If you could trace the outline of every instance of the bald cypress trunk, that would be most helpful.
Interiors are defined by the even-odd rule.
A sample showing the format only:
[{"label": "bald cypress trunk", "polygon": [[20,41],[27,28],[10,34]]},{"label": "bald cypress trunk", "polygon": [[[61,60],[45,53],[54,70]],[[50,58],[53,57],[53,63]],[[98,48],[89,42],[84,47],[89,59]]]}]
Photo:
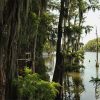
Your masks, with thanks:
[{"label": "bald cypress trunk", "polygon": [[[62,85],[63,71],[63,67],[62,62],[63,64],[63,59],[61,51],[61,45],[62,31],[63,18],[64,6],[64,0],[61,0],[61,7],[59,19],[58,32],[58,37],[57,44],[56,57],[56,62],[55,69],[53,77],[53,81],[60,83]],[[59,94],[57,95],[55,100],[62,100],[61,94],[62,96],[62,90],[60,86],[59,90]]]},{"label": "bald cypress trunk", "polygon": [[96,40],[97,44],[95,45],[97,45],[96,50],[96,67],[99,67],[98,56],[98,50],[99,52],[98,48],[99,50],[98,45],[98,41],[99,43],[98,38],[97,27],[96,29]]},{"label": "bald cypress trunk", "polygon": [[[32,1],[30,0],[20,0],[22,1],[18,0],[0,0],[0,90],[2,90],[2,94],[0,96],[0,100],[15,100],[17,99],[16,88],[17,87],[13,87],[12,83],[13,79],[17,76],[16,57],[17,53],[17,42],[19,34],[20,26],[21,12],[24,8],[25,12],[26,10],[24,18],[26,18],[28,11],[29,5],[29,1]],[[4,88],[1,88],[2,87]]]}]

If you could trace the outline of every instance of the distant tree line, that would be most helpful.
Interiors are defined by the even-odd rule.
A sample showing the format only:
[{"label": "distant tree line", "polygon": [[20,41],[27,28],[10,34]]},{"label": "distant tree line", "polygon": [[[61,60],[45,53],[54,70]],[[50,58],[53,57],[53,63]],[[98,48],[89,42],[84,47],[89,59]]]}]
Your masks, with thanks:
[{"label": "distant tree line", "polygon": [[[84,47],[84,50],[87,51],[96,52],[97,48],[97,44],[96,39],[92,39],[94,40],[90,40]],[[98,49],[100,53],[100,38],[98,38]]]}]

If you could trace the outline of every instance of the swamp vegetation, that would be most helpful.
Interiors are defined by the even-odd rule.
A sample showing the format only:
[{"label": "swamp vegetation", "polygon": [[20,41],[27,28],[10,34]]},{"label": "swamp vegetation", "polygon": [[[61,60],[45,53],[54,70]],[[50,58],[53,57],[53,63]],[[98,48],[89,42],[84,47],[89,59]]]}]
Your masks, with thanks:
[{"label": "swamp vegetation", "polygon": [[[83,44],[84,43],[80,42],[81,36],[85,31],[86,34],[90,32],[92,28],[90,25],[84,26],[85,18],[85,13],[88,13],[89,10],[99,10],[100,8],[98,0],[45,0],[0,0],[0,100],[80,100],[79,94],[84,91],[84,87],[80,75],[81,70],[85,67],[81,64],[83,64],[84,54]],[[44,57],[56,54],[56,59],[54,68],[52,82],[48,72],[50,69],[46,66]],[[77,73],[76,77],[72,77],[72,73]],[[95,78],[91,78],[93,82],[97,82]],[[74,93],[73,99],[70,97]]]}]

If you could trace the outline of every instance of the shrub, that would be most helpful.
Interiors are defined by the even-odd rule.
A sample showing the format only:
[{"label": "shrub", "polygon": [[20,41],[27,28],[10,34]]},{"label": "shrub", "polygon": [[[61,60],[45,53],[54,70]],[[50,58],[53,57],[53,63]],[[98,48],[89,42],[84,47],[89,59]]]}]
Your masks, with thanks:
[{"label": "shrub", "polygon": [[19,100],[54,100],[55,97],[58,91],[57,88],[57,87],[61,86],[57,83],[45,81],[40,78],[38,74],[34,73],[33,75],[32,72],[29,68],[25,68],[25,74],[24,78],[23,76],[18,76],[18,78],[14,80],[14,86],[15,84],[18,88],[18,94]]}]

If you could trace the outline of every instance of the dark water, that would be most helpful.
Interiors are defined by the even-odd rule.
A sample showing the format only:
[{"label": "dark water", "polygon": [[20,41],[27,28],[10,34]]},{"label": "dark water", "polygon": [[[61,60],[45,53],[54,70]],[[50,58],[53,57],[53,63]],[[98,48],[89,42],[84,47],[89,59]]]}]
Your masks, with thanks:
[{"label": "dark water", "polygon": [[[82,64],[86,67],[84,69],[80,69],[80,72],[68,73],[65,74],[64,81],[65,79],[64,84],[64,100],[100,100],[100,86],[99,82],[97,83],[90,82],[91,78],[92,77],[96,78],[96,77],[100,78],[100,68],[97,69],[95,66],[96,64],[96,53],[94,52],[86,52],[85,55],[84,63]],[[51,56],[53,57],[46,58],[46,65],[52,70],[48,70],[50,71],[48,72],[51,77],[50,78],[52,79],[55,63],[55,56]],[[99,64],[100,62],[100,52],[99,54]]]}]

